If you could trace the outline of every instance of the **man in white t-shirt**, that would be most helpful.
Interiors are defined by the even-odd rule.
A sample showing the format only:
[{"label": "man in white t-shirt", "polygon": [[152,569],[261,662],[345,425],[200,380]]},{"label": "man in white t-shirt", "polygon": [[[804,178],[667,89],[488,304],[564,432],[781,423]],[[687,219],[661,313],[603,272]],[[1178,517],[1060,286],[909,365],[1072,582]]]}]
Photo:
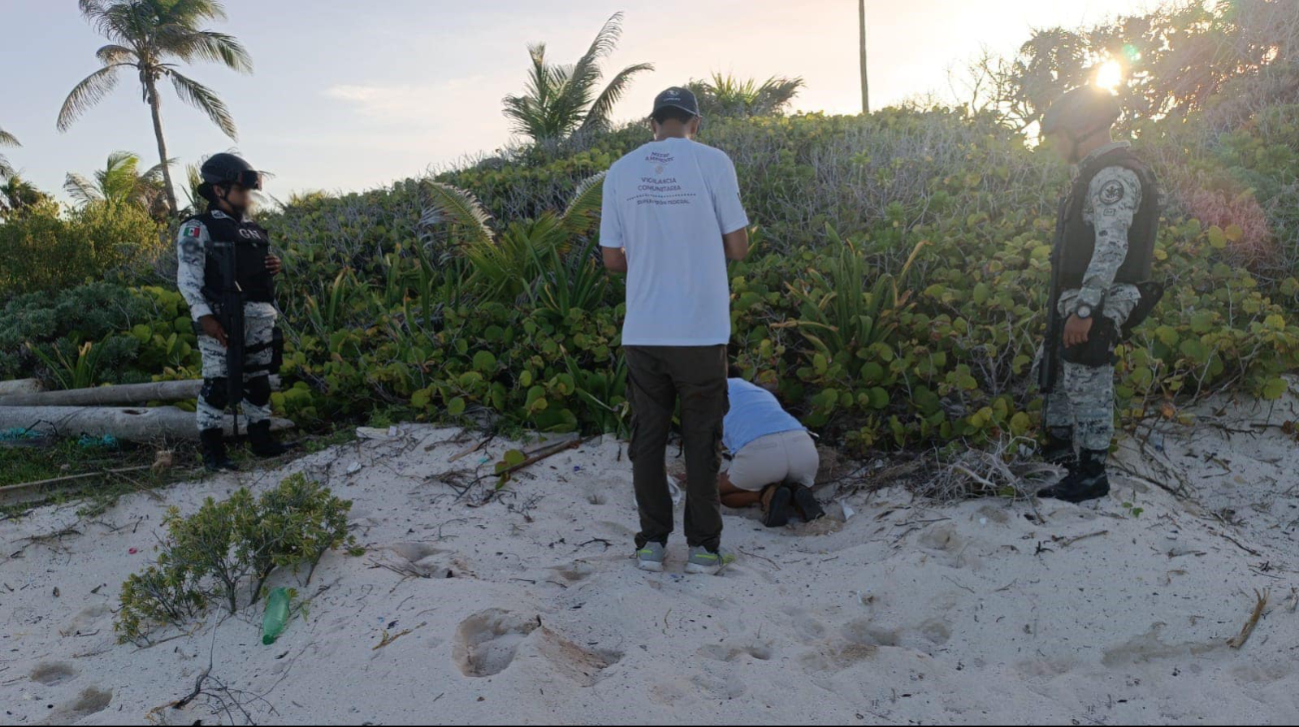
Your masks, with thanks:
[{"label": "man in white t-shirt", "polygon": [[725,153],[693,141],[702,121],[694,94],[683,88],[670,88],[657,96],[651,116],[655,139],[617,161],[604,179],[601,242],[605,265],[611,272],[627,274],[626,316],[621,340],[628,365],[633,430],[630,448],[641,526],[636,545],[641,569],[662,571],[667,540],[674,530],[674,512],[665,469],[666,446],[675,408],[679,401],[688,480],[684,527],[690,549],[687,573],[717,574],[732,558],[719,548],[723,526],[717,480],[723,419],[727,411],[727,346],[730,336],[728,260],[741,260],[748,255],[748,218],[742,205],[734,166]]}]

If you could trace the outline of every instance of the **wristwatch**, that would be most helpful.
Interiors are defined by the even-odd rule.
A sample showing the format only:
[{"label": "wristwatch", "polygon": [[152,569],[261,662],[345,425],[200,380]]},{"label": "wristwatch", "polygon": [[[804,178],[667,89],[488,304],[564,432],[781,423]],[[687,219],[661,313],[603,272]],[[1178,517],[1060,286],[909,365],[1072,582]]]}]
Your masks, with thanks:
[{"label": "wristwatch", "polygon": [[1091,306],[1084,304],[1077,306],[1075,314],[1079,319],[1085,320],[1090,319],[1093,313]]}]

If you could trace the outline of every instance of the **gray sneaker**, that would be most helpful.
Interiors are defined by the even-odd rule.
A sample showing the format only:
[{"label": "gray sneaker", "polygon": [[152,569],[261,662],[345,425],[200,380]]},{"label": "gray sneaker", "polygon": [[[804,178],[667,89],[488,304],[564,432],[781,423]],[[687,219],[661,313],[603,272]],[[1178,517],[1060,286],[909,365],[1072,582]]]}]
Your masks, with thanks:
[{"label": "gray sneaker", "polygon": [[657,572],[662,572],[666,555],[664,546],[656,542],[650,542],[645,547],[638,550],[636,554],[639,568],[644,571]]},{"label": "gray sneaker", "polygon": [[719,550],[714,553],[702,547],[690,548],[688,563],[685,570],[687,574],[708,575],[717,575],[728,566],[735,562],[736,558],[725,550]]}]

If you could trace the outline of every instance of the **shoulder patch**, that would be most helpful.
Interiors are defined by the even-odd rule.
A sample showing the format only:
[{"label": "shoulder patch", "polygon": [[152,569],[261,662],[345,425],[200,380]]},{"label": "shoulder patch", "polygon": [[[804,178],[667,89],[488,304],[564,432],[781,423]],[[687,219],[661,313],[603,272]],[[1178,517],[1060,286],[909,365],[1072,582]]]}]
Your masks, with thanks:
[{"label": "shoulder patch", "polygon": [[1100,202],[1106,205],[1113,205],[1123,200],[1126,193],[1124,186],[1121,181],[1116,179],[1108,182],[1102,187],[1099,193]]},{"label": "shoulder patch", "polygon": [[201,234],[201,225],[196,223],[192,223],[184,228],[183,235],[188,238],[198,238]]}]

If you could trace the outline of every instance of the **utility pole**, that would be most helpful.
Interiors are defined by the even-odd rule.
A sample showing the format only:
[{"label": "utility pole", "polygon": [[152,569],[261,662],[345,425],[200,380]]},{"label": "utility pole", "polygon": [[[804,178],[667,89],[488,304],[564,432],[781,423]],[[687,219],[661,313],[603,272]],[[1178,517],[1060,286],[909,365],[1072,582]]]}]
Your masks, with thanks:
[{"label": "utility pole", "polygon": [[860,47],[860,66],[862,97],[862,107],[863,113],[870,114],[867,56],[866,21],[865,12],[865,0],[859,0]]}]

